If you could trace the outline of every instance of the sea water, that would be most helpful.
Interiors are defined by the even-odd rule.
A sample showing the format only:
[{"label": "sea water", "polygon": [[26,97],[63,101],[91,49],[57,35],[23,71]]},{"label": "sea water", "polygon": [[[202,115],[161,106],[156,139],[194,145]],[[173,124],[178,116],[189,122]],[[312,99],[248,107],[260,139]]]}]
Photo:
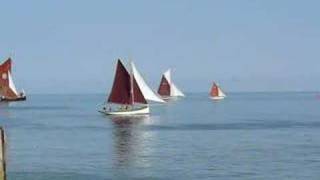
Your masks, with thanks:
[{"label": "sea water", "polygon": [[103,116],[97,110],[106,98],[104,94],[60,95],[29,95],[27,102],[5,103],[0,103],[0,124],[5,128],[7,137],[7,168],[9,180],[59,180],[63,179],[74,180],[133,179],[272,179],[320,179],[320,101],[315,93],[230,93],[226,99],[221,101],[212,101],[206,93],[189,93],[186,97],[163,105],[159,104],[151,104],[151,115],[128,118]]}]

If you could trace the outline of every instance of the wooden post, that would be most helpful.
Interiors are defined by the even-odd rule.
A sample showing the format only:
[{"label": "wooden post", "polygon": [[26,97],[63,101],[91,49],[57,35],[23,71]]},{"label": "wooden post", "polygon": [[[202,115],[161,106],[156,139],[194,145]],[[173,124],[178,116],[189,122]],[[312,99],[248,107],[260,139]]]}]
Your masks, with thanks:
[{"label": "wooden post", "polygon": [[0,180],[6,180],[6,166],[5,149],[5,135],[4,130],[1,126],[0,128]]}]

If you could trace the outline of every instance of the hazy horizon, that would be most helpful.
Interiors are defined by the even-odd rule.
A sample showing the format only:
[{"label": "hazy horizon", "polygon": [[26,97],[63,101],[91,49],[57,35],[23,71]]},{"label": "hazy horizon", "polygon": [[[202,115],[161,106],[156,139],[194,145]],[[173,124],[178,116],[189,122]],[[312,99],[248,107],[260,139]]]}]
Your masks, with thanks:
[{"label": "hazy horizon", "polygon": [[13,0],[3,2],[0,8],[2,27],[0,35],[0,61],[3,62],[13,51],[13,78],[18,89],[22,88],[29,94],[108,93],[113,82],[116,59],[121,58],[126,64],[129,57],[134,61],[138,69],[152,88],[157,89],[162,73],[169,68],[173,69],[173,79],[183,92],[206,92],[210,90],[212,80],[218,82],[226,92],[254,92],[319,91],[320,87],[317,82],[320,78],[319,64],[320,22],[318,9],[320,2],[312,0],[306,2],[285,0],[255,1],[246,0],[240,1],[176,1],[92,1],[88,2],[68,1],[37,1],[33,0],[22,2]]},{"label": "hazy horizon", "polygon": [[[315,93],[319,93],[319,91],[227,91],[229,92],[225,92],[230,95],[235,94],[272,94],[291,93],[296,93],[294,94],[303,93],[310,93],[314,94]],[[79,92],[71,93],[61,92],[57,92],[49,93],[51,92],[45,93],[46,92],[35,93],[31,93],[27,95],[31,95],[71,95],[105,95],[106,97],[109,96],[110,90],[112,89],[107,89],[106,92]],[[194,94],[208,94],[209,96],[209,91],[197,91],[191,92],[189,91],[183,93],[186,95],[186,96]]]}]

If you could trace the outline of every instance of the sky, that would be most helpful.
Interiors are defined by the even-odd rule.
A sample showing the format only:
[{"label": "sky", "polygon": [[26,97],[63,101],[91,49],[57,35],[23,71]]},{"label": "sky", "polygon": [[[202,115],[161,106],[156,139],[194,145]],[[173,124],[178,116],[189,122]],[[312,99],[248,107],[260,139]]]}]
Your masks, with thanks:
[{"label": "sky", "polygon": [[126,0],[102,1],[96,0],[87,1],[65,0],[33,0],[25,1],[12,0],[1,2],[0,11],[0,58],[4,60],[11,55],[14,61],[13,74],[16,86],[24,89],[28,93],[108,93],[112,85],[116,61],[120,57],[125,63],[129,59],[133,60],[141,73],[152,88],[157,89],[162,73],[171,67],[173,80],[184,92],[205,92],[209,91],[212,81],[218,82],[226,92],[261,91],[320,91],[320,65],[320,1],[314,0],[303,1],[299,0],[203,0],[199,1],[177,0]]}]

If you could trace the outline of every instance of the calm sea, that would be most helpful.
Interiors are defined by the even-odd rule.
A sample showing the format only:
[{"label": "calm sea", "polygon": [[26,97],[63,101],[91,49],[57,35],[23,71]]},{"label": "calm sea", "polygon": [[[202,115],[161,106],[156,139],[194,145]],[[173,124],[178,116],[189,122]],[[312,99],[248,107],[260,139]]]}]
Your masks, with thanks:
[{"label": "calm sea", "polygon": [[96,111],[105,98],[105,95],[29,95],[29,101],[0,105],[0,124],[5,127],[7,135],[8,180],[81,180],[128,179],[264,179],[320,179],[320,100],[316,93],[233,93],[225,100],[218,102],[211,101],[204,92],[197,94],[190,94],[184,99],[162,105],[155,104],[151,106],[152,115],[132,118],[112,118],[101,115]]}]

